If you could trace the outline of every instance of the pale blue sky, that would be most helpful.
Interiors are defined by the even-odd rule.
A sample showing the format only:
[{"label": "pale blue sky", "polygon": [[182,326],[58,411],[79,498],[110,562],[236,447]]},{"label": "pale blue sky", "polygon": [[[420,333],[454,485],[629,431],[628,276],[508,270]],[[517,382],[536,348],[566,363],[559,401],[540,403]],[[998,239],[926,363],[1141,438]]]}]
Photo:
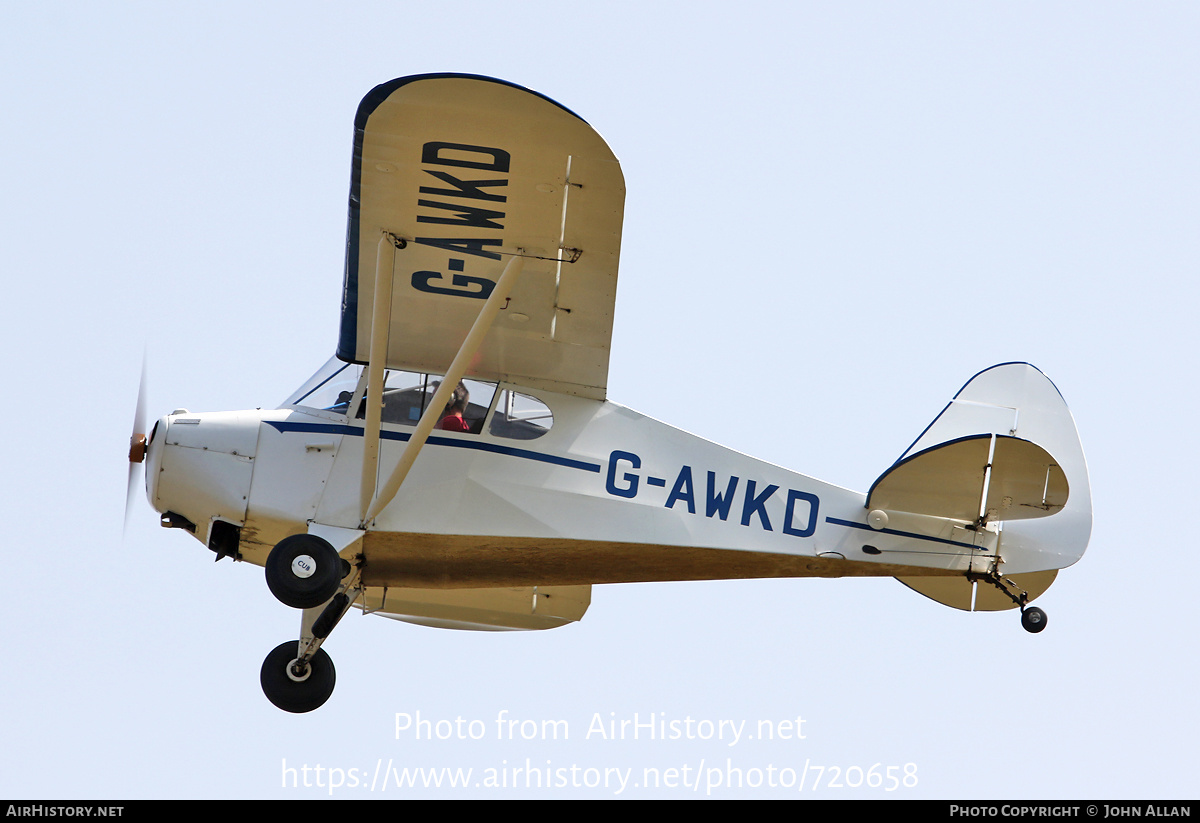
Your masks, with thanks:
[{"label": "pale blue sky", "polygon": [[[34,797],[306,797],[329,789],[283,789],[284,765],[373,771],[377,764],[463,768],[633,769],[785,768],[916,765],[915,788],[718,789],[719,797],[1194,797],[1198,722],[1190,534],[1167,528],[1192,510],[1200,207],[1200,10],[1187,3],[560,4],[404,3],[124,4],[117,11],[79,2],[13,6],[0,33],[1,233],[10,393],[4,408],[11,612],[0,736],[0,794]],[[1026,635],[1014,613],[969,615],[940,606],[889,580],[782,580],[598,587],[582,623],[550,632],[496,635],[437,631],[351,614],[329,641],[339,686],[322,710],[300,718],[274,710],[257,686],[262,656],[296,632],[296,616],[269,596],[259,568],[222,562],[182,533],[161,530],[143,498],[122,541],[126,446],[143,348],[148,352],[150,414],[276,405],[330,355],[336,342],[353,116],[360,97],[382,80],[436,70],[497,76],[551,96],[595,125],[622,161],[628,192],[609,389],[611,399],[739,450],[834,483],[866,490],[970,375],[998,361],[1030,360],[1054,380],[1073,409],[1091,469],[1096,524],[1089,553],[1038,602],[1050,615],[1044,634]],[[633,718],[803,722],[804,740],[607,741],[586,737],[591,720]],[[396,713],[487,723],[480,741],[395,739]],[[497,741],[495,718],[568,721],[570,741]],[[599,788],[431,790],[432,797],[612,796]],[[704,796],[701,788],[626,789],[625,796]],[[355,787],[334,796],[414,796]]]}]

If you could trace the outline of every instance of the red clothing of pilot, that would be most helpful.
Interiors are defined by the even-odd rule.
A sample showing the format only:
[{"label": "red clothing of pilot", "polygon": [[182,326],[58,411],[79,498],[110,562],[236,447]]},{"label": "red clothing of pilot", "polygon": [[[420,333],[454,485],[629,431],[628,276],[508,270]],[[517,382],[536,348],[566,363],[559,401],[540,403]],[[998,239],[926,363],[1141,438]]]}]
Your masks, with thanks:
[{"label": "red clothing of pilot", "polygon": [[469,432],[469,426],[463,418],[460,413],[455,412],[447,415],[439,422],[439,429],[450,431]]}]

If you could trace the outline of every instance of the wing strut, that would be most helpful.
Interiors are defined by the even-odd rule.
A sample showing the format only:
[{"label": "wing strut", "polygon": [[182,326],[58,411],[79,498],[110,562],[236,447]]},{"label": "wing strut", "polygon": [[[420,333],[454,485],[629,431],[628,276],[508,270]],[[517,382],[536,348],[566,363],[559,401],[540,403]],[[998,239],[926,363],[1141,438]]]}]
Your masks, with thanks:
[{"label": "wing strut", "polygon": [[[375,486],[380,424],[383,362],[386,358],[388,321],[387,312],[391,305],[391,276],[379,277],[378,272],[392,272],[390,263],[394,256],[391,238],[385,235],[380,244],[376,286],[376,300],[372,332],[372,345],[368,381],[368,398],[375,398],[369,405],[364,449],[363,490],[364,512],[360,527],[364,528],[392,501],[480,346],[500,309],[506,302],[524,265],[524,257],[515,254],[509,261],[454,358],[441,383],[422,415],[402,454],[399,462],[381,490]],[[381,291],[387,291],[382,302],[384,308],[381,313]],[[369,508],[364,502],[373,495]],[[387,280],[387,286],[381,285],[381,280]]]},{"label": "wing strut", "polygon": [[360,493],[360,512],[364,525],[366,520],[365,514],[376,491],[382,408],[382,386],[387,354],[394,273],[395,239],[390,233],[384,232],[377,245],[377,252],[367,391],[366,417],[364,435],[364,452]]}]

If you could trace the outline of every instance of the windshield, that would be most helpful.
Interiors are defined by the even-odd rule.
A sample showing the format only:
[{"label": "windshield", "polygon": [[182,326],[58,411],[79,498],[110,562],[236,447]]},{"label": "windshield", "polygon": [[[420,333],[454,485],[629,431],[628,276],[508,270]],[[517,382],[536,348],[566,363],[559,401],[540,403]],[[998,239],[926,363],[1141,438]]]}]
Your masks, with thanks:
[{"label": "windshield", "polygon": [[345,363],[335,356],[328,361],[290,396],[283,402],[282,407],[299,405],[346,414],[346,405],[355,392],[363,366]]}]

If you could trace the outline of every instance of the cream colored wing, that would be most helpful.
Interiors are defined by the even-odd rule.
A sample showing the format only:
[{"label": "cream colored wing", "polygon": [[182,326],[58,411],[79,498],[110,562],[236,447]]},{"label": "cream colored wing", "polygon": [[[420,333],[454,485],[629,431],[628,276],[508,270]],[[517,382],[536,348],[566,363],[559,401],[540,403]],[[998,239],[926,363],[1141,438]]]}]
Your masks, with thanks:
[{"label": "cream colored wing", "polygon": [[619,163],[602,138],[581,118],[553,101],[519,86],[484,77],[444,74],[401,78],[379,86],[363,99],[356,118],[346,267],[338,357],[351,362],[368,362],[379,238],[390,237],[397,249],[388,276],[393,277],[387,367],[443,374],[505,266],[514,254],[526,257],[521,279],[466,374],[597,399],[605,398],[625,187]]}]

